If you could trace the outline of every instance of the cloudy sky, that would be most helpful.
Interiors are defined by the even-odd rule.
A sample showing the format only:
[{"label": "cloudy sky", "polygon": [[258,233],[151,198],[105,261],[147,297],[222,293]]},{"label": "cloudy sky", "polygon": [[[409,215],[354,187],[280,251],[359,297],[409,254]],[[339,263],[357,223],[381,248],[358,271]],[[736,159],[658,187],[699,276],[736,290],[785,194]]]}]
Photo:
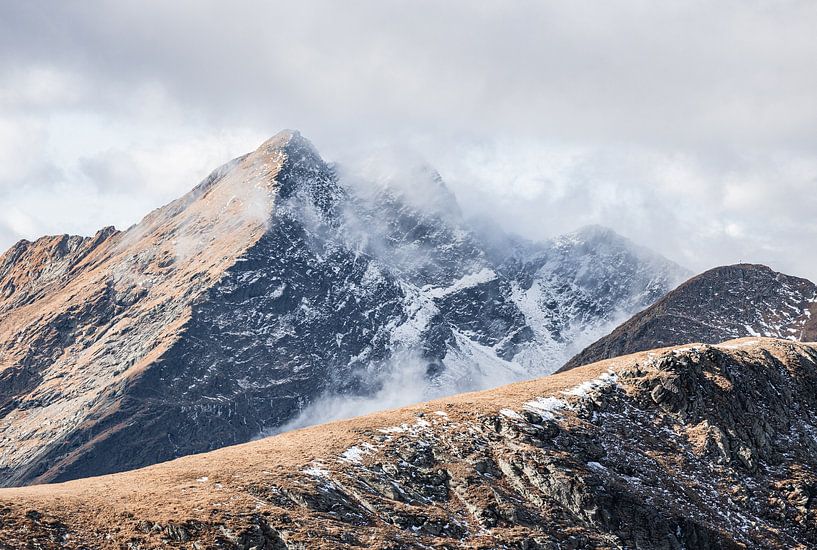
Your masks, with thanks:
[{"label": "cloudy sky", "polygon": [[46,2],[31,0],[0,3],[0,247],[47,233],[91,233],[103,225],[129,226],[150,210],[185,192],[217,165],[252,148],[282,128],[299,128],[329,159],[342,161],[386,146],[419,154],[437,167],[470,214],[492,216],[509,229],[538,239],[590,223],[605,224],[694,270],[741,261],[763,262],[785,271],[817,280],[817,216],[817,1],[546,2],[520,1],[223,2],[196,1]]}]

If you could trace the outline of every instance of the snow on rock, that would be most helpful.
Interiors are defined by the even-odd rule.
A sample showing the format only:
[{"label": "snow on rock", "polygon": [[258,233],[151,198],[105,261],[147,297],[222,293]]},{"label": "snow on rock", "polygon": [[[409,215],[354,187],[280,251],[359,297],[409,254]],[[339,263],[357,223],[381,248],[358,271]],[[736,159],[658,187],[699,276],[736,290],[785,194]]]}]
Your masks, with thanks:
[{"label": "snow on rock", "polygon": [[330,478],[330,472],[322,464],[314,463],[301,471],[311,477],[326,479]]},{"label": "snow on rock", "polygon": [[599,376],[598,378],[586,381],[564,392],[567,395],[582,397],[587,396],[591,391],[616,385],[617,379],[617,373],[610,371]]},{"label": "snow on rock", "polygon": [[515,411],[511,409],[503,408],[498,412],[504,416],[511,419],[520,421],[524,420],[520,414]]},{"label": "snow on rock", "polygon": [[350,447],[339,456],[342,461],[353,463],[360,463],[363,457],[373,452],[375,448],[372,444],[364,443],[363,444]]},{"label": "snow on rock", "polygon": [[444,288],[435,288],[427,286],[422,289],[424,294],[432,298],[441,298],[459,292],[463,290],[472,288],[480,284],[489,282],[497,278],[497,274],[491,269],[486,267],[475,273],[465,275],[449,286]]}]

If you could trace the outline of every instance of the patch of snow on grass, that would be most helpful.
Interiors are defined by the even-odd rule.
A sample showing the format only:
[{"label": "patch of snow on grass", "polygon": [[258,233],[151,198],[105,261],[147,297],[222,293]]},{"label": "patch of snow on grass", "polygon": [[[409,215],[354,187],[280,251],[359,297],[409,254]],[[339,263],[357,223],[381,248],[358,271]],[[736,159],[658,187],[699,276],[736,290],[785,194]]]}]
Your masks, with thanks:
[{"label": "patch of snow on grass", "polygon": [[604,387],[615,385],[617,382],[617,373],[609,371],[599,376],[598,378],[586,381],[571,389],[563,391],[562,394],[580,397],[586,397],[590,391]]},{"label": "patch of snow on grass", "polygon": [[385,434],[398,433],[403,433],[407,432],[409,428],[407,424],[403,424],[400,426],[395,426],[378,429],[378,431]]},{"label": "patch of snow on grass", "polygon": [[368,443],[363,443],[363,444],[350,447],[340,455],[340,460],[345,462],[354,463],[361,463],[363,456],[370,454],[375,450],[374,446]]},{"label": "patch of snow on grass", "polygon": [[313,462],[313,464],[301,471],[311,477],[322,478],[328,478],[330,472],[319,464]]},{"label": "patch of snow on grass", "polygon": [[514,410],[505,408],[506,409],[502,409],[498,412],[504,416],[508,418],[510,418],[514,420],[524,420],[522,416]]},{"label": "patch of snow on grass", "polygon": [[[571,405],[565,400],[550,396],[546,397],[539,397],[533,400],[526,402],[522,405],[523,409],[539,415],[545,420],[554,420],[557,412],[566,409],[572,409]],[[611,370],[594,379],[586,381],[570,389],[560,392],[564,395],[573,396],[581,398],[587,397],[590,391],[615,385],[617,382],[617,374]],[[516,420],[524,421],[524,418],[520,414],[513,410],[505,408],[498,411],[504,416]]]},{"label": "patch of snow on grass", "polygon": [[552,397],[540,397],[536,399],[523,404],[524,409],[537,414],[546,420],[553,420],[555,417],[554,413],[565,408],[569,407],[568,403],[560,399]]},{"label": "patch of snow on grass", "polygon": [[420,430],[430,427],[432,425],[428,421],[422,418],[418,418],[413,426],[406,423],[396,426],[387,427],[378,429],[378,431],[384,434],[407,433],[416,433]]}]

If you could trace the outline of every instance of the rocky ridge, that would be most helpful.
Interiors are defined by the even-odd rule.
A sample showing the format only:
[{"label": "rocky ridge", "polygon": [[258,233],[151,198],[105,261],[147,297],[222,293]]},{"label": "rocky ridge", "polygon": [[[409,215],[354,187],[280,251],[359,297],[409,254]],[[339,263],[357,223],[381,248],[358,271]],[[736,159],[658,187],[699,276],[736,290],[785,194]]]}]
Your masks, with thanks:
[{"label": "rocky ridge", "polygon": [[655,348],[692,342],[716,343],[731,339],[749,336],[759,336],[804,341],[817,341],[817,285],[808,280],[779,273],[763,265],[740,264],[712,269],[689,280],[652,305],[583,350],[564,365],[562,370],[612,357]]},{"label": "rocky ridge", "polygon": [[152,548],[157,546],[195,548],[659,548],[810,548],[817,544],[817,350],[813,345],[752,337],[715,346],[697,344],[647,352],[609,360],[536,380],[298,431],[126,473],[61,484],[0,490],[0,540],[9,547],[68,548]]}]

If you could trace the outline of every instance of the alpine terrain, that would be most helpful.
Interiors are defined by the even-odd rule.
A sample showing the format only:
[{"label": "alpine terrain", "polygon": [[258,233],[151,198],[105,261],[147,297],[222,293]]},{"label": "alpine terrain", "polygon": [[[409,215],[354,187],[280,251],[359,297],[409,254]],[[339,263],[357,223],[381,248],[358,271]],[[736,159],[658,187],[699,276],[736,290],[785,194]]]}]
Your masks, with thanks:
[{"label": "alpine terrain", "polygon": [[397,548],[566,549],[592,548],[697,549],[804,549],[817,547],[817,350],[813,345],[752,337],[715,346],[699,344],[639,353],[480,393],[472,393],[288,433],[131,472],[58,484],[0,490],[0,539],[10,547],[47,548],[234,548],[238,549]]},{"label": "alpine terrain", "polygon": [[760,336],[803,341],[817,341],[817,285],[807,280],[778,273],[763,265],[741,264],[715,268],[689,280],[650,307],[636,315],[573,357],[561,370],[565,370],[604,359],[645,350],[690,342],[718,343],[727,340],[747,336]]},{"label": "alpine terrain", "polygon": [[299,422],[303,416],[316,421],[331,416],[318,406],[328,400],[397,393],[402,403],[491,386],[548,373],[623,318],[653,303],[688,275],[682,268],[602,228],[592,227],[541,244],[473,230],[437,173],[424,165],[411,168],[409,181],[386,177],[367,180],[328,164],[298,132],[284,131],[255,150],[220,167],[185,196],[153,212],[127,231],[105,228],[92,237],[55,236],[17,243],[0,258],[0,484],[8,486],[69,479],[132,469],[245,441]]}]

